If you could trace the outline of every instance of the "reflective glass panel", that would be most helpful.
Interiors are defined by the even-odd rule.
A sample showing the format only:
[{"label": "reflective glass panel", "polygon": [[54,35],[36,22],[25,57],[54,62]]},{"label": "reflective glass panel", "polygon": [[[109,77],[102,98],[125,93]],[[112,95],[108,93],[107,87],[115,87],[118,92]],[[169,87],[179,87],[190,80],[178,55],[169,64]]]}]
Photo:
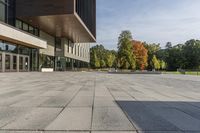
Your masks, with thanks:
[{"label": "reflective glass panel", "polygon": [[6,70],[10,70],[10,63],[11,63],[10,59],[10,55],[6,55],[5,58],[5,68]]},{"label": "reflective glass panel", "polygon": [[2,54],[0,52],[0,71],[2,71]]},{"label": "reflective glass panel", "polygon": [[23,70],[23,57],[19,57],[19,69],[22,70]]},{"label": "reflective glass panel", "polygon": [[22,22],[20,20],[16,20],[16,26],[17,28],[22,29]]},{"label": "reflective glass panel", "polygon": [[14,53],[18,53],[18,49],[16,45],[8,43],[7,41],[5,44],[5,51],[8,52]]},{"label": "reflective glass panel", "polygon": [[16,70],[17,68],[17,56],[14,55],[13,58],[13,70]]},{"label": "reflective glass panel", "polygon": [[0,1],[0,21],[6,22],[5,21],[5,11],[6,7],[5,9],[5,4],[2,4],[4,3]]}]

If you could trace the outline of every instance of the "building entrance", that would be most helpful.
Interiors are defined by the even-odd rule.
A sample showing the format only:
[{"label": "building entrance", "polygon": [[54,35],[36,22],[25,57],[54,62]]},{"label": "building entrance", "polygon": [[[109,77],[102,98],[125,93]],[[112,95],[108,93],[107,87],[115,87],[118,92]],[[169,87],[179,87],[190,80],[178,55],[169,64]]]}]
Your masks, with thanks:
[{"label": "building entrance", "polygon": [[30,68],[30,60],[29,56],[17,54],[2,52],[0,52],[0,72],[28,72]]}]

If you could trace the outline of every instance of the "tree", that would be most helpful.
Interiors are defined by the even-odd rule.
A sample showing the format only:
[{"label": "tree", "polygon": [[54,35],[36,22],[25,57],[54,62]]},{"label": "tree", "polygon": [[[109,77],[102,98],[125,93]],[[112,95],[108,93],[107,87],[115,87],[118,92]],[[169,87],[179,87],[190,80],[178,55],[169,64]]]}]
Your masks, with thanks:
[{"label": "tree", "polygon": [[143,70],[147,67],[148,63],[147,64],[148,56],[148,52],[146,48],[144,46],[142,42],[133,40],[132,42],[133,44],[133,52],[136,58],[136,68],[142,70]]},{"label": "tree", "polygon": [[188,41],[183,45],[182,49],[183,47],[183,54],[185,61],[185,68],[190,69],[200,69],[200,40],[195,40],[193,39]]},{"label": "tree", "polygon": [[136,64],[136,60],[134,55],[133,52],[132,41],[131,43],[132,39],[132,36],[130,31],[122,31],[122,32],[119,37],[118,40],[118,61],[120,68],[127,69],[135,69],[136,65],[134,64]]},{"label": "tree", "polygon": [[109,52],[108,52],[107,56],[106,60],[107,58],[106,62],[107,60],[107,66],[110,68],[113,66],[115,61],[116,57],[113,53]]},{"label": "tree", "polygon": [[96,68],[100,68],[101,64],[100,66],[100,61],[97,57],[95,52],[94,59],[94,67]]},{"label": "tree", "polygon": [[99,68],[112,67],[114,65],[116,65],[115,61],[117,54],[117,52],[113,50],[109,50],[105,49],[103,45],[95,45],[97,46],[93,46],[90,50],[90,66],[95,69],[95,68]]},{"label": "tree", "polygon": [[150,44],[146,44],[148,43],[144,42],[144,45],[148,52],[148,62],[147,60],[148,64],[148,69],[150,69],[150,70],[154,68],[154,66],[153,68],[151,61],[152,63],[153,56],[157,54],[157,52],[161,50],[160,44],[154,44],[156,43]]},{"label": "tree", "polygon": [[172,48],[172,43],[171,42],[167,42],[165,48],[168,49]]},{"label": "tree", "polygon": [[183,51],[182,49],[183,45],[181,44],[177,44],[179,45],[176,45],[170,48],[167,48],[166,51],[167,53],[166,62],[168,65],[167,69],[170,70],[176,70],[180,68],[185,68],[184,65],[185,63],[183,55]]},{"label": "tree", "polygon": [[104,60],[105,63],[106,54],[107,50],[105,49],[103,45],[97,45],[93,47],[90,49],[90,63],[92,68],[99,68],[103,65],[101,63],[103,62],[100,60]]},{"label": "tree", "polygon": [[160,69],[165,70],[167,67],[167,65],[165,61],[161,60],[160,63]]},{"label": "tree", "polygon": [[160,65],[159,61],[155,55],[154,55],[152,59],[152,65],[154,69],[159,70],[160,69]]},{"label": "tree", "polygon": [[101,68],[105,68],[106,66],[106,64],[104,60],[102,60],[104,59],[100,60],[100,64]]}]

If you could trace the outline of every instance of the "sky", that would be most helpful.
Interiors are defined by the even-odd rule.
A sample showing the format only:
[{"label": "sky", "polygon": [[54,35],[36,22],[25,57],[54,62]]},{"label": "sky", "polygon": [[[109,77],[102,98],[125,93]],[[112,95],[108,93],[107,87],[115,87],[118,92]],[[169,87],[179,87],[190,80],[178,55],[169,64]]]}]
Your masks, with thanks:
[{"label": "sky", "polygon": [[103,44],[106,48],[111,49],[117,49],[117,43],[119,34],[124,30],[131,30],[133,38],[135,40],[145,41],[149,43],[160,43],[163,48],[167,42],[172,42],[172,44],[184,43],[186,41],[190,39],[200,39],[200,0],[97,0],[97,44]]}]

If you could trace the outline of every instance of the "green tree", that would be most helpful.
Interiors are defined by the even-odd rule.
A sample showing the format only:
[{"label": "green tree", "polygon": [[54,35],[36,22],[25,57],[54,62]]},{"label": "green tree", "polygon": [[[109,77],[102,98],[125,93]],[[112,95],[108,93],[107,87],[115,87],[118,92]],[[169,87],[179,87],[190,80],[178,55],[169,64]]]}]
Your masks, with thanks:
[{"label": "green tree", "polygon": [[102,60],[104,59],[100,60],[100,64],[101,68],[105,68],[106,66],[106,64],[104,60]]},{"label": "green tree", "polygon": [[97,57],[95,52],[94,59],[94,67],[96,68],[100,68],[101,64],[100,66],[100,61]]},{"label": "green tree", "polygon": [[166,62],[168,65],[167,69],[170,70],[176,70],[180,68],[185,68],[185,60],[183,54],[183,48],[182,50],[183,45],[181,44],[177,44],[179,45],[176,45],[172,47],[167,48],[166,51],[167,53]]},{"label": "green tree", "polygon": [[153,55],[152,62],[153,69],[159,70],[160,69],[160,65],[159,61],[155,55]]},{"label": "green tree", "polygon": [[199,69],[200,65],[200,40],[196,40],[192,39],[192,40],[187,41],[183,47],[182,46],[183,50],[183,54],[185,61],[184,59],[185,63],[185,68],[190,69]]},{"label": "green tree", "polygon": [[108,52],[107,57],[107,61],[106,59],[107,63],[107,66],[110,68],[113,66],[115,61],[116,57],[112,52]]},{"label": "green tree", "polygon": [[122,32],[119,37],[118,40],[118,61],[120,68],[125,69],[135,69],[136,65],[136,61],[135,57],[133,53],[132,40],[132,36],[130,31],[122,31]]},{"label": "green tree", "polygon": [[151,44],[147,44],[145,41],[144,44],[145,47],[148,51],[148,59],[147,64],[148,62],[148,67],[146,67],[150,70],[154,68],[153,64],[151,63],[154,56],[155,54],[156,56],[157,52],[161,50],[160,44],[154,44],[156,43]]},{"label": "green tree", "polygon": [[160,63],[160,69],[165,70],[167,67],[167,65],[165,61],[161,60]]}]

